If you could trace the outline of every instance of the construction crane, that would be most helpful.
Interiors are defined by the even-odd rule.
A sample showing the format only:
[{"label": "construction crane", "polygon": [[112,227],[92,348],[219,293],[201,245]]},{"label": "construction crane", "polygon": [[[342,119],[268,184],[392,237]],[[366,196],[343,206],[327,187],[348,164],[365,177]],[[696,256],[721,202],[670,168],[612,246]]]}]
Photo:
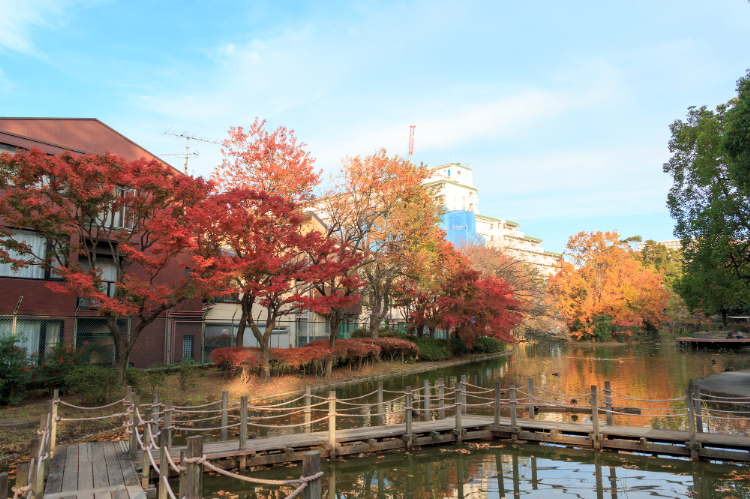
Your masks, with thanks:
[{"label": "construction crane", "polygon": [[410,128],[409,149],[408,158],[410,162],[412,160],[413,150],[414,139],[415,125],[411,125]]},{"label": "construction crane", "polygon": [[178,157],[185,158],[185,174],[188,174],[188,161],[190,157],[198,157],[199,155],[198,151],[190,153],[190,140],[220,145],[222,145],[218,142],[202,139],[184,134],[180,134],[172,133],[168,130],[162,135],[168,135],[183,139],[185,140],[185,144],[186,152],[184,153],[166,154],[162,154],[162,156],[174,156]]}]

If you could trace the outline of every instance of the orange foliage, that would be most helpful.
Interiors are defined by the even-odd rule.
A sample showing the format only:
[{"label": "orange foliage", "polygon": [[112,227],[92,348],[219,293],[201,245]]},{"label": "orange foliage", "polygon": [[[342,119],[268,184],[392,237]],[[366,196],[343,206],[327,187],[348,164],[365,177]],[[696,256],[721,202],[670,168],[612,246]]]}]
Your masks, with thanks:
[{"label": "orange foliage", "polygon": [[571,334],[578,339],[594,337],[593,320],[602,315],[610,316],[615,325],[657,326],[667,318],[663,314],[669,294],[664,288],[662,274],[643,267],[639,261],[633,257],[627,246],[621,247],[617,232],[582,232],[569,238],[566,255],[567,260],[560,260],[558,272],[550,278],[550,290],[555,299],[557,307],[572,328],[577,329]]},{"label": "orange foliage", "polygon": [[[373,361],[387,354],[392,360],[396,357],[415,356],[418,352],[418,347],[410,341],[393,338],[381,338],[377,339],[363,338],[361,339],[346,339],[338,340],[334,348],[330,348],[328,339],[315,340],[300,348],[270,349],[270,369],[279,373],[290,372],[315,373],[322,371],[325,361],[329,359],[340,365],[356,363],[357,367],[361,367],[363,361]],[[243,379],[247,380],[250,373],[259,371],[264,366],[260,348],[244,347],[223,347],[211,351],[211,358],[215,365],[221,369],[228,375],[233,375],[242,369]]]}]

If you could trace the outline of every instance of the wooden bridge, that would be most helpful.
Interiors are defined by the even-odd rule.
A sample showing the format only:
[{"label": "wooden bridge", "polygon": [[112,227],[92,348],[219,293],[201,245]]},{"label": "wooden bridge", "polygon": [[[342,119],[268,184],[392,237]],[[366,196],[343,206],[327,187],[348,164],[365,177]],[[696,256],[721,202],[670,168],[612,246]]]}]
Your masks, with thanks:
[{"label": "wooden bridge", "polygon": [[[535,418],[536,406],[580,409],[583,403],[557,402],[551,397],[569,396],[534,387],[530,379],[525,392],[511,383],[508,388],[486,388],[467,383],[464,376],[450,390],[442,383],[413,390],[407,386],[404,392],[386,392],[379,384],[377,392],[349,399],[337,399],[334,391],[324,398],[308,393],[292,401],[264,406],[249,406],[245,397],[231,406],[225,391],[221,401],[196,407],[176,406],[155,396],[152,403],[141,405],[137,394],[109,405],[124,404],[126,412],[111,415],[125,418],[129,442],[104,442],[55,447],[56,421],[67,419],[58,416],[59,404],[83,410],[54,398],[42,423],[41,437],[32,442],[32,462],[19,466],[17,482],[29,484],[15,489],[16,497],[67,499],[142,499],[144,491],[156,480],[160,499],[200,498],[204,468],[248,481],[260,480],[232,473],[227,470],[302,461],[306,477],[295,482],[299,487],[290,497],[302,492],[306,499],[320,498],[320,458],[353,455],[497,438],[506,440],[640,454],[681,456],[690,458],[750,462],[750,436],[708,432],[703,419],[748,420],[734,413],[737,406],[750,406],[750,400],[701,394],[697,386],[691,386],[684,397],[646,401],[666,405],[659,408],[634,406],[639,400],[613,391],[607,382],[604,391],[592,385],[590,394],[573,394],[580,401],[587,399],[591,423],[550,421]],[[613,425],[614,415],[687,419],[688,431]],[[186,446],[171,445],[174,431],[220,433],[219,441],[206,441],[200,436],[188,438]],[[337,428],[337,417],[360,417],[376,424],[344,429]],[[290,433],[249,439],[249,431],[255,427]],[[303,421],[269,425],[269,419],[296,416]],[[180,476],[179,496],[170,489],[168,476]],[[204,422],[220,419],[219,426],[190,427],[193,421]],[[229,439],[229,430],[240,432],[237,440]],[[477,409],[495,414],[468,414]],[[383,400],[386,393],[396,394],[390,401]],[[377,395],[376,403],[361,400]],[[663,413],[658,415],[638,414],[642,411]],[[730,410],[717,409],[729,403]],[[4,490],[0,477],[0,499]],[[527,418],[517,417],[525,410]],[[315,412],[324,414],[313,420]],[[46,488],[41,486],[46,474]],[[140,468],[140,481],[135,472]]]}]

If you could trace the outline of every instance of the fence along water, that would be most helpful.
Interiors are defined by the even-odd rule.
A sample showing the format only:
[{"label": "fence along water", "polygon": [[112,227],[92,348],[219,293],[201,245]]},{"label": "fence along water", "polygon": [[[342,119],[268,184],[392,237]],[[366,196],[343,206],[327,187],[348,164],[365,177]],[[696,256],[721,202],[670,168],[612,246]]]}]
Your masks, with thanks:
[{"label": "fence along water", "polygon": [[[750,461],[750,438],[712,431],[712,420],[748,421],[750,398],[718,396],[702,392],[692,384],[683,397],[657,400],[633,398],[608,386],[602,390],[593,384],[589,392],[574,394],[551,392],[528,383],[526,392],[512,382],[504,389],[499,382],[492,387],[481,387],[462,379],[450,390],[442,383],[397,391],[385,390],[380,383],[376,392],[341,400],[331,391],[327,397],[306,393],[290,401],[263,405],[248,404],[246,397],[232,402],[225,391],[220,401],[194,406],[178,406],[154,396],[151,403],[141,405],[139,396],[128,390],[126,397],[101,407],[81,407],[62,400],[55,393],[42,420],[38,438],[31,441],[31,461],[19,467],[17,482],[13,489],[14,498],[42,498],[41,482],[49,456],[55,454],[57,422],[108,418],[121,419],[129,441],[129,457],[135,462],[141,449],[142,487],[149,487],[153,471],[158,478],[159,498],[199,498],[204,467],[237,480],[294,487],[291,498],[305,491],[305,497],[319,498],[320,483],[320,456],[330,457],[453,442],[459,443],[474,438],[500,437],[591,448],[634,451],[700,458]],[[225,468],[234,466],[243,472],[247,467],[302,460],[305,471],[298,480],[270,481],[229,472]],[[613,425],[614,415],[683,420],[689,430],[679,431]],[[591,423],[564,423],[528,418],[541,406],[578,411],[587,404]],[[363,421],[385,423],[381,426],[363,425],[341,431],[337,427],[337,418],[357,418]],[[185,448],[173,446],[172,437],[176,431],[200,435],[188,437]],[[246,440],[256,429],[276,429],[280,435]],[[169,469],[180,478],[180,491],[176,495],[168,483]],[[82,416],[88,411],[114,408],[111,414],[90,417]],[[274,423],[275,418],[300,417],[301,423]],[[218,441],[205,441],[201,434],[217,434]],[[229,440],[229,429],[243,436],[241,440]],[[281,434],[289,429],[302,432],[294,435]],[[363,402],[377,393],[377,402]],[[527,418],[518,418],[517,413],[526,411]],[[480,410],[493,415],[475,415]],[[510,418],[500,415],[509,409]],[[72,418],[67,411],[80,413]],[[628,407],[639,412],[624,412]],[[304,400],[304,406],[293,405]]]}]

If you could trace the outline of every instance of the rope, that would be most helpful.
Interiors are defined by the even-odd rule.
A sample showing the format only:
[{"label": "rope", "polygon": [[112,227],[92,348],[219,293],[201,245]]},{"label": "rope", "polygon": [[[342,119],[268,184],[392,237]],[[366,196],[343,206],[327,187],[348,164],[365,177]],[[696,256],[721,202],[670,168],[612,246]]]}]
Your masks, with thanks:
[{"label": "rope", "polygon": [[337,401],[344,401],[355,400],[367,397],[377,393],[379,391],[375,390],[367,394],[356,397],[349,398],[345,399],[337,399]]},{"label": "rope", "polygon": [[731,397],[717,396],[702,392],[700,392],[701,397],[705,397],[709,398],[725,400],[741,400],[750,401],[750,397]]},{"label": "rope", "polygon": [[167,452],[166,455],[169,465],[175,472],[179,473],[185,471],[187,470],[184,466],[180,465],[179,466],[174,463],[169,452]]},{"label": "rope", "polygon": [[203,407],[207,407],[212,405],[221,404],[221,401],[215,401],[206,404],[194,406],[173,406],[173,409],[198,408]]},{"label": "rope", "polygon": [[81,421],[94,420],[98,420],[116,417],[126,416],[130,413],[117,413],[119,414],[114,414],[103,416],[98,417],[82,418],[65,418],[57,417],[54,421]]},{"label": "rope", "polygon": [[[296,407],[284,408],[275,408],[268,406],[248,406],[248,411],[254,411],[258,412],[263,411],[287,411],[296,409]],[[316,407],[327,404],[329,399],[320,397],[316,397],[324,400],[324,402],[320,402],[315,404],[311,404],[310,406],[301,406],[304,407]]]},{"label": "rope", "polygon": [[307,395],[303,395],[301,396],[291,400],[276,404],[268,405],[262,407],[278,407],[292,403],[301,400]]},{"label": "rope", "polygon": [[[296,480],[269,480],[249,477],[226,471],[211,464],[205,457],[201,458],[192,458],[197,459],[196,462],[203,464],[210,469],[220,474],[233,478],[252,483],[258,483],[268,485],[300,485],[285,499],[292,499],[295,497],[306,488],[309,482],[316,480],[323,476],[324,473],[321,471],[312,476],[306,477],[302,476]],[[190,462],[194,460],[186,459],[186,462]]]},{"label": "rope", "polygon": [[86,407],[76,406],[72,404],[65,402],[60,399],[53,400],[54,403],[58,403],[63,405],[77,409],[84,410],[94,410],[101,409],[113,406],[120,403],[127,403],[127,399],[124,398],[107,405],[95,407]]},{"label": "rope", "polygon": [[[336,413],[335,416],[348,417],[376,417],[381,416],[401,413],[406,411],[408,409],[403,409],[401,410],[381,413],[365,414],[348,414]],[[420,411],[414,411],[417,412],[422,412]]]},{"label": "rope", "polygon": [[23,494],[23,498],[27,496],[27,493],[31,491],[31,486],[29,485],[19,487],[15,485],[11,487],[11,490],[14,494],[13,498],[18,499],[19,495]]},{"label": "rope", "polygon": [[623,415],[641,417],[682,417],[686,414],[639,414],[625,413],[612,410],[600,409],[600,412]]},{"label": "rope", "polygon": [[640,399],[631,397],[621,393],[614,390],[609,390],[613,393],[622,396],[620,397],[612,397],[615,398],[623,398],[637,401],[646,402],[664,402],[681,401],[687,398],[684,396],[678,398],[666,399]]},{"label": "rope", "polygon": [[200,428],[175,427],[175,430],[182,431],[211,431],[231,428],[240,426],[241,423],[234,424],[220,427]]},{"label": "rope", "polygon": [[166,476],[162,476],[166,489],[166,490],[171,499],[176,499],[176,497],[170,487],[168,480]]},{"label": "rope", "polygon": [[174,420],[173,423],[192,423],[206,421],[222,418],[222,415],[217,415],[219,416],[215,416],[207,418],[192,420]]},{"label": "rope", "polygon": [[329,416],[325,416],[325,417],[312,421],[308,423],[306,422],[298,424],[281,425],[275,426],[277,425],[265,425],[248,422],[248,426],[249,425],[257,427],[272,428],[289,428],[302,426],[314,424],[324,420],[328,420]]}]

